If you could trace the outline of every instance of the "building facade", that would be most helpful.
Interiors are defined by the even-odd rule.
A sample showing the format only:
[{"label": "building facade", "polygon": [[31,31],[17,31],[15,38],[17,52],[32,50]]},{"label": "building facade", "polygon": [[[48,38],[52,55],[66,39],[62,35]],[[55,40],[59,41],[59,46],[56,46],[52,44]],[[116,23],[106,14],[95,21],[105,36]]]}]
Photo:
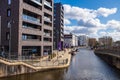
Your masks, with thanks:
[{"label": "building facade", "polygon": [[4,49],[7,54],[8,51],[11,55],[26,56],[33,54],[37,55],[38,56],[42,56],[47,52],[48,54],[52,53],[53,47],[53,0],[1,0],[0,3],[0,7],[1,25],[1,34],[2,32],[1,39],[1,46],[5,48]]},{"label": "building facade", "polygon": [[0,17],[0,48],[1,46],[1,15]]},{"label": "building facade", "polygon": [[64,42],[63,44],[64,40],[64,8],[62,4],[60,3],[55,3],[54,6],[54,39],[53,46],[54,44],[54,49],[58,49],[62,50],[64,47]]},{"label": "building facade", "polygon": [[92,48],[96,46],[97,42],[96,38],[89,38],[88,45]]},{"label": "building facade", "polygon": [[99,45],[104,47],[108,47],[112,46],[113,41],[112,37],[108,36],[104,36],[104,37],[99,38]]},{"label": "building facade", "polygon": [[120,41],[115,41],[117,42],[113,42],[112,46],[115,47],[120,47]]},{"label": "building facade", "polygon": [[65,34],[64,37],[64,46],[65,48],[69,48],[73,47],[78,46],[78,37],[76,35],[70,34]]},{"label": "building facade", "polygon": [[78,45],[81,46],[88,46],[88,36],[86,35],[81,35],[79,36],[78,37]]}]

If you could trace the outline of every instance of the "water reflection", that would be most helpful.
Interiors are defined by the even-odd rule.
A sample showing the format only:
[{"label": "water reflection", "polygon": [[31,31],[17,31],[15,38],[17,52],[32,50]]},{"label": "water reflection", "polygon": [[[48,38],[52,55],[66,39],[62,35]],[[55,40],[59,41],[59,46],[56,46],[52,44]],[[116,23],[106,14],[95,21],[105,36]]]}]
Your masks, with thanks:
[{"label": "water reflection", "polygon": [[69,68],[57,70],[52,70],[45,72],[41,72],[33,73],[22,75],[6,78],[4,78],[0,79],[1,80],[120,80],[120,71],[117,71],[119,70],[113,68],[107,64],[105,62],[95,55],[94,55],[93,51],[85,49],[80,49],[78,53],[76,54],[78,55],[73,56],[71,64]]}]

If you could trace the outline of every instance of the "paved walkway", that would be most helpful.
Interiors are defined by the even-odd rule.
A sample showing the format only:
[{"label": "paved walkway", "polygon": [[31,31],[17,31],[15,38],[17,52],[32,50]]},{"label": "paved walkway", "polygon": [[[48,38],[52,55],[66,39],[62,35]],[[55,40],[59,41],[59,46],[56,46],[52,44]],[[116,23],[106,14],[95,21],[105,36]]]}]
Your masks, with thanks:
[{"label": "paved walkway", "polygon": [[52,59],[50,61],[48,56],[46,59],[40,59],[40,61],[36,62],[35,61],[31,62],[33,61],[27,63],[35,66],[38,67],[44,67],[48,66],[46,67],[59,66],[66,65],[68,63],[68,59],[72,57],[71,56],[69,53],[70,50],[65,50],[67,51],[58,51],[56,54],[55,52],[56,56]]},{"label": "paved walkway", "polygon": [[13,61],[5,59],[2,59],[1,57],[0,62],[1,62],[7,65],[15,65],[13,66],[18,65],[23,65],[31,68],[37,70],[52,69],[57,68],[61,68],[68,67],[70,64],[71,58],[71,54],[69,54],[70,50],[70,48],[68,51],[68,49],[65,51],[60,51],[54,54],[56,54],[56,55],[53,59],[49,60],[49,56],[47,56],[47,57],[35,60],[30,61],[32,60],[20,61],[16,60],[15,62],[15,60]]}]

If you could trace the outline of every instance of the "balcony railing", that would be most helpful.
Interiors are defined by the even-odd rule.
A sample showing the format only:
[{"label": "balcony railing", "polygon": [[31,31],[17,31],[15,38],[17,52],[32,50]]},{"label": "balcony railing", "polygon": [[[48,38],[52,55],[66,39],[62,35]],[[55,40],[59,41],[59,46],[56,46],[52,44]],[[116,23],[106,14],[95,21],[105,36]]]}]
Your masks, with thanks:
[{"label": "balcony railing", "polygon": [[43,5],[42,4],[41,2],[43,1],[39,0],[30,0],[33,2],[39,5]]},{"label": "balcony railing", "polygon": [[31,21],[36,23],[40,23],[40,19],[38,19],[34,17],[24,14],[23,15],[23,19],[26,20]]},{"label": "balcony railing", "polygon": [[52,8],[52,7],[51,3],[45,0],[44,3],[45,5],[51,8]]},{"label": "balcony railing", "polygon": [[40,41],[40,39],[23,39],[23,41]]},{"label": "balcony railing", "polygon": [[34,30],[39,31],[40,31],[40,28],[35,28],[31,26],[23,25],[22,27],[26,29]]},{"label": "balcony railing", "polygon": [[23,40],[27,41],[25,40],[29,41],[27,40],[31,41],[29,40],[34,41],[40,41],[40,38],[34,38],[34,36],[22,35],[22,40]]},{"label": "balcony railing", "polygon": [[44,17],[45,22],[46,21],[51,22],[51,19],[47,17]]},{"label": "balcony railing", "polygon": [[40,31],[40,29],[35,28],[28,26],[23,25],[23,28],[33,30]]},{"label": "balcony railing", "polygon": [[49,33],[44,33],[44,36],[49,37],[51,37],[51,34]]}]

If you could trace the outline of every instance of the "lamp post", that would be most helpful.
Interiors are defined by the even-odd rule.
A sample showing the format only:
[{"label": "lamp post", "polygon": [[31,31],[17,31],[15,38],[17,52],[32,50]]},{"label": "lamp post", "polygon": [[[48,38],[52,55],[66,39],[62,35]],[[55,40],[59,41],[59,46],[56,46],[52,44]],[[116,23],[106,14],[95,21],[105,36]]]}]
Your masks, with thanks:
[{"label": "lamp post", "polygon": [[8,26],[10,30],[8,31],[10,31],[9,34],[9,52],[8,57],[10,60],[11,56],[10,58],[11,54],[11,21],[9,21]]},{"label": "lamp post", "polygon": [[13,23],[15,22],[11,20],[11,21],[8,22],[8,26],[10,30],[9,37],[9,53],[8,56],[10,60],[11,58],[11,33],[12,35],[11,23]]}]

